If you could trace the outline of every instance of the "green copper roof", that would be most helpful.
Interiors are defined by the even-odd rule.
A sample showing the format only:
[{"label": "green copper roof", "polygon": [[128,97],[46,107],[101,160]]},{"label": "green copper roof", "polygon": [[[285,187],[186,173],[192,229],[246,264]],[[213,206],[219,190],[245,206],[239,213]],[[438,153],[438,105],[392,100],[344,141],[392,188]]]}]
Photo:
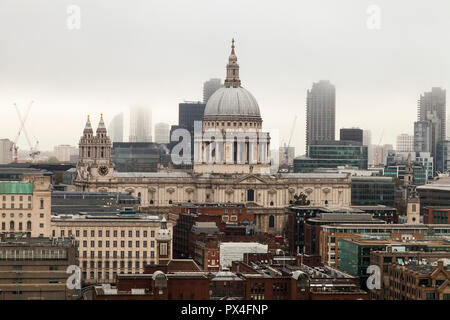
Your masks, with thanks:
[{"label": "green copper roof", "polygon": [[32,194],[33,192],[33,187],[34,187],[33,183],[21,182],[0,182],[0,194]]}]

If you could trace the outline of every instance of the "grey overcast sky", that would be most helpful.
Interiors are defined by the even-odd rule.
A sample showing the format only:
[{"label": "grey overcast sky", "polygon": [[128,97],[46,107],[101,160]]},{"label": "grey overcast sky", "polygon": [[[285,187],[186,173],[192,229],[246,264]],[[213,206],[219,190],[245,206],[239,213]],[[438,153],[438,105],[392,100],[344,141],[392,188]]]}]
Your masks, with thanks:
[{"label": "grey overcast sky", "polygon": [[[38,138],[42,150],[51,150],[55,144],[77,144],[86,120],[86,115],[90,113],[95,128],[102,111],[107,124],[116,113],[124,111],[127,116],[129,105],[137,102],[152,107],[153,122],[177,123],[178,103],[184,100],[202,100],[202,83],[212,77],[224,78],[231,38],[235,38],[242,83],[257,99],[266,129],[279,129],[282,142],[288,139],[294,116],[298,115],[292,144],[297,155],[304,154],[306,91],[317,81],[328,78],[336,87],[336,138],[339,128],[356,126],[372,130],[372,143],[395,144],[395,137],[402,132],[412,134],[419,95],[435,86],[450,88],[450,39],[450,0],[318,0],[312,1],[218,0],[0,0],[0,105],[1,115],[0,138],[14,138],[20,124],[12,103],[17,102],[24,110],[32,98],[35,102],[27,122],[28,134]],[[73,4],[80,8],[80,30],[70,30],[66,22],[72,15],[67,10]],[[380,7],[380,29],[368,29],[367,22],[372,15],[367,11],[370,4]],[[18,144],[21,149],[29,148],[22,136]]]}]

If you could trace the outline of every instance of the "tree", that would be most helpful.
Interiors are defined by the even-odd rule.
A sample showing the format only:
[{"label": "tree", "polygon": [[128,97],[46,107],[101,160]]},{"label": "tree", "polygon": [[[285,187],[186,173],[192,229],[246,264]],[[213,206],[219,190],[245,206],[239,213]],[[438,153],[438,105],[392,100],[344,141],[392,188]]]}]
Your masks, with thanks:
[{"label": "tree", "polygon": [[298,194],[300,195],[295,194],[293,204],[296,205],[310,205],[310,201],[308,199],[307,201],[307,196],[303,193]]},{"label": "tree", "polygon": [[397,187],[398,187],[402,185],[404,183],[397,177],[395,177],[391,180],[394,182],[396,188]]}]

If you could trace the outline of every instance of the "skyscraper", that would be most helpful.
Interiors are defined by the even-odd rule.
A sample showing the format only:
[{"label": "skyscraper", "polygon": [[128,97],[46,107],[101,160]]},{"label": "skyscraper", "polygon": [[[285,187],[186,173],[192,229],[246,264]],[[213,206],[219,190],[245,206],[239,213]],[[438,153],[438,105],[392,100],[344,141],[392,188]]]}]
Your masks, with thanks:
[{"label": "skyscraper", "polygon": [[204,81],[203,90],[203,103],[206,104],[213,93],[223,86],[221,79],[217,78],[213,78],[209,80],[205,82]]},{"label": "skyscraper", "polygon": [[169,135],[170,128],[169,124],[165,123],[158,123],[156,124],[155,125],[155,142],[158,143],[166,144],[169,143],[170,138]]},{"label": "skyscraper", "polygon": [[430,92],[425,92],[420,98],[418,102],[418,121],[426,121],[430,122],[431,146],[430,152],[434,158],[436,151],[436,146],[438,142],[446,139],[446,91],[438,87],[433,87]]},{"label": "skyscraper", "polygon": [[0,164],[8,164],[12,162],[13,162],[13,142],[8,139],[0,139]]},{"label": "skyscraper", "polygon": [[141,105],[134,105],[130,107],[130,129],[129,142],[152,142],[151,131],[151,109],[145,106]]},{"label": "skyscraper", "polygon": [[427,121],[418,121],[414,123],[414,151],[417,152],[430,152],[430,154],[432,149],[431,145],[432,143],[431,134],[431,122]]},{"label": "skyscraper", "polygon": [[397,136],[396,147],[396,151],[401,152],[414,152],[414,135],[402,134],[401,134]]},{"label": "skyscraper", "polygon": [[316,141],[335,140],[335,87],[327,80],[322,80],[317,83],[313,83],[312,89],[307,91],[306,126],[306,150],[308,150],[308,146]]},{"label": "skyscraper", "polygon": [[123,142],[124,128],[124,114],[122,113],[118,113],[111,121],[108,130],[112,142]]},{"label": "skyscraper", "polygon": [[367,146],[368,148],[368,162],[369,164],[373,164],[374,156],[374,148],[371,142],[371,131],[369,130],[363,130],[363,145]]}]

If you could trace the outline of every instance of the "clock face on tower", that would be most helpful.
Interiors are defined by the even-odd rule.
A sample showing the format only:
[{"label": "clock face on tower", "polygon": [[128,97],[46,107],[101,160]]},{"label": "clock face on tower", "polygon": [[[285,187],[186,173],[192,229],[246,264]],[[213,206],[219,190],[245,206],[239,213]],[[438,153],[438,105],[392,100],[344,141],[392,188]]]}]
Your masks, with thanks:
[{"label": "clock face on tower", "polygon": [[108,167],[104,166],[100,166],[98,170],[99,174],[103,176],[107,175],[109,170]]}]

